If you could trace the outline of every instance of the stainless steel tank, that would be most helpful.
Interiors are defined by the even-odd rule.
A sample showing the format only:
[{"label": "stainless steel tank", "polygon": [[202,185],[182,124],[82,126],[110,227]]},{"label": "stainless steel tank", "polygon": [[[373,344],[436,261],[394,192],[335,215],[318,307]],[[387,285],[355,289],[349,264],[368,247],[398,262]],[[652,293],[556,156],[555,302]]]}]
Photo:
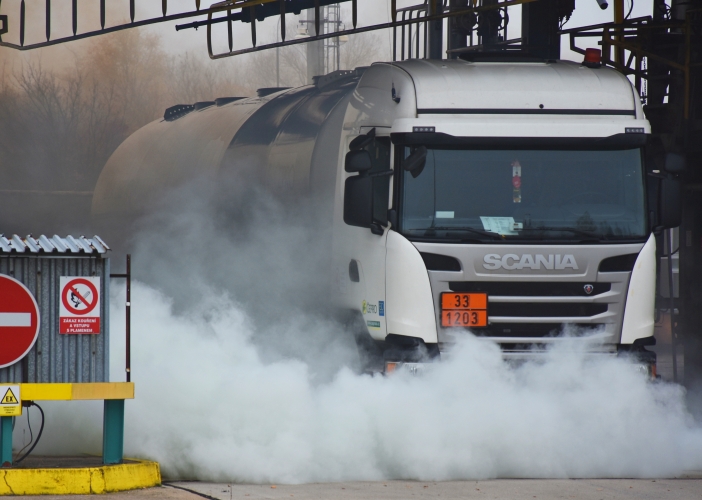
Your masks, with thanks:
[{"label": "stainless steel tank", "polygon": [[360,69],[351,71],[339,71],[316,79],[315,85],[283,90],[253,98],[229,99],[170,107],[164,117],[141,128],[125,140],[107,161],[96,186],[92,204],[93,222],[101,229],[125,228],[134,219],[148,211],[163,194],[200,176],[234,176],[238,182],[258,183],[275,193],[292,196],[323,192],[331,200],[336,174],[341,130],[348,101],[362,73]]}]

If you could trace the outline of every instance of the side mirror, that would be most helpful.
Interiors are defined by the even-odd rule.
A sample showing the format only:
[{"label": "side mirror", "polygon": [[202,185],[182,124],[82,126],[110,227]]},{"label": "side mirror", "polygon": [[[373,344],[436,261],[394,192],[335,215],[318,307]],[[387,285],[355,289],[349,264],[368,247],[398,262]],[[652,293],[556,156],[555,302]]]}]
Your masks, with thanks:
[{"label": "side mirror", "polygon": [[409,171],[414,179],[419,176],[425,167],[427,155],[427,148],[424,146],[420,146],[404,160],[403,165],[404,170]]},{"label": "side mirror", "polygon": [[359,227],[370,228],[373,224],[373,178],[367,175],[363,176],[358,176],[348,177],[345,182],[344,201],[344,208],[343,217],[346,224]]},{"label": "side mirror", "polygon": [[671,173],[676,174],[683,172],[686,168],[686,160],[684,156],[679,154],[673,153],[667,153],[665,159],[665,163],[664,168],[667,172]]},{"label": "side mirror", "polygon": [[351,173],[365,173],[372,169],[372,160],[369,152],[365,150],[355,150],[346,154],[345,161],[345,171]]},{"label": "side mirror", "polygon": [[666,229],[668,229],[680,226],[682,217],[682,199],[681,184],[679,180],[671,177],[666,177],[661,179],[660,190],[659,225]]}]

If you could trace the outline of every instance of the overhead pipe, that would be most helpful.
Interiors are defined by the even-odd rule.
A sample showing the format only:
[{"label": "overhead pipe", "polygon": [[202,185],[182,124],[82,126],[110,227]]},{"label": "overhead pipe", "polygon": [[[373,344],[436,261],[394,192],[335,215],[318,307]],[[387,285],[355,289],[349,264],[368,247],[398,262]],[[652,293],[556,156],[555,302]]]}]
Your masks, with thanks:
[{"label": "overhead pipe", "polygon": [[78,11],[77,8],[77,0],[72,0],[72,27],[73,35],[75,36],[77,32]]},{"label": "overhead pipe", "polygon": [[22,0],[20,8],[20,45],[22,46],[24,45],[25,31],[26,11],[25,0]]},{"label": "overhead pipe", "polygon": [[319,36],[320,32],[320,4],[319,0],[315,0],[314,3],[315,26],[315,35]]},{"label": "overhead pipe", "polygon": [[46,17],[46,21],[45,26],[46,24],[45,32],[46,30],[46,40],[48,41],[50,40],[51,26],[51,0],[46,0],[45,3]]},{"label": "overhead pipe", "polygon": [[233,44],[233,30],[231,18],[231,9],[230,9],[228,10],[227,11],[227,17],[228,21],[227,25],[228,31],[228,46],[230,51],[232,50]]},{"label": "overhead pipe", "polygon": [[[614,0],[614,13],[614,23],[621,26],[623,24],[624,20],[624,0]],[[624,49],[617,45],[614,49],[614,62],[622,65],[624,58]],[[623,42],[622,29],[621,27],[616,32],[614,39],[619,42]]]},{"label": "overhead pipe", "polygon": [[286,26],[285,19],[286,9],[285,0],[279,0],[280,6],[280,18],[281,40],[285,42],[286,36]]},{"label": "overhead pipe", "polygon": [[249,8],[250,10],[251,26],[251,31],[252,43],[253,47],[256,47],[257,40],[256,33],[256,25],[255,6],[252,6]]},{"label": "overhead pipe", "polygon": [[[429,59],[443,59],[443,19],[428,21],[425,42],[427,44],[426,57]],[[443,14],[443,0],[429,0],[427,16],[430,17]],[[417,31],[417,41],[419,41],[419,34]],[[417,57],[419,57],[419,51],[417,46]]]}]

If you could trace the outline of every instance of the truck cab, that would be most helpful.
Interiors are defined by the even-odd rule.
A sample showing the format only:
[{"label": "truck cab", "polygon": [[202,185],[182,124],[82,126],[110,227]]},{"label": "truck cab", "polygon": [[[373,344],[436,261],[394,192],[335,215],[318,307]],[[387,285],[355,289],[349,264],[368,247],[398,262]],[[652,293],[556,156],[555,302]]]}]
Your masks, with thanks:
[{"label": "truck cab", "polygon": [[268,89],[251,98],[228,98],[168,108],[162,118],[142,127],[117,148],[102,171],[93,199],[93,221],[103,234],[154,209],[151,201],[204,175],[215,180],[226,200],[255,183],[286,202],[311,199],[325,259],[306,272],[331,278],[324,311],[334,309],[348,322],[374,371],[439,359],[463,337],[473,334],[498,342],[506,359],[535,357],[566,336],[589,351],[613,356],[631,353],[642,370],[653,375],[656,355],[645,348],[653,343],[657,232],[676,225],[676,186],[666,162],[648,162],[650,125],[644,116],[638,94],[625,76],[610,68],[564,61],[503,59],[497,60],[409,60],[332,73],[315,79],[315,84],[292,89]]},{"label": "truck cab", "polygon": [[656,256],[654,229],[660,225],[658,210],[647,196],[651,182],[660,182],[644,163],[644,148],[651,127],[644,116],[638,94],[625,76],[611,69],[566,61],[490,62],[455,60],[413,60],[373,65],[364,72],[348,104],[341,135],[334,215],[334,279],[336,299],[341,307],[354,312],[376,351],[383,353],[386,368],[436,359],[469,332],[498,342],[506,358],[533,357],[567,336],[590,351],[610,355],[635,353],[644,371],[655,374],[655,355],[644,348],[653,344]]}]

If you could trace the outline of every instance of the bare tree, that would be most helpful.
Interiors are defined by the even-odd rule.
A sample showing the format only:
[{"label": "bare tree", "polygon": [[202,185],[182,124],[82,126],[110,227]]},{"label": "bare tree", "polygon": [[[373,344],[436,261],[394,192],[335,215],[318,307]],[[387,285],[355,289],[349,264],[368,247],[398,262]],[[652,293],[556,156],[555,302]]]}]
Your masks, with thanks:
[{"label": "bare tree", "polygon": [[[243,83],[251,89],[276,86],[277,62],[279,66],[280,85],[291,87],[305,85],[307,81],[307,69],[306,48],[305,44],[300,44],[281,48],[277,58],[275,49],[251,54],[245,65],[246,69],[246,77]],[[366,66],[383,59],[383,45],[379,34],[372,33],[349,36],[348,42],[341,45],[340,54],[341,69],[353,69],[360,66]],[[288,27],[288,32],[292,31]]]},{"label": "bare tree", "polygon": [[229,62],[205,62],[190,53],[185,53],[184,55],[171,58],[168,64],[168,95],[172,103],[191,103],[199,101],[211,100],[217,97],[236,96],[243,96],[250,95],[250,89],[240,83],[241,75],[236,72],[237,66]]},{"label": "bare tree", "polygon": [[348,42],[341,46],[340,56],[342,69],[352,69],[362,66],[368,66],[375,62],[389,59],[384,52],[384,45],[382,42],[381,35],[372,32],[353,35],[350,35]]},{"label": "bare tree", "polygon": [[[68,220],[61,214],[70,204],[56,204],[45,196],[47,192],[66,191],[92,191],[102,168],[111,154],[128,135],[153,120],[160,118],[167,107],[180,103],[189,103],[229,96],[253,96],[257,88],[276,86],[278,78],[281,86],[297,86],[306,84],[306,48],[304,44],[282,48],[278,52],[271,50],[225,61],[210,62],[187,53],[180,56],[170,56],[164,51],[159,38],[136,29],[104,36],[90,42],[90,51],[76,53],[74,63],[61,70],[49,70],[41,61],[23,65],[5,58],[0,61],[0,190],[6,194],[0,197],[0,220],[6,230],[12,225],[29,229],[35,220],[48,220],[46,215],[54,215],[54,221]],[[341,47],[341,68],[352,68],[383,59],[377,35],[355,35]],[[37,200],[22,199],[24,209],[8,216],[18,198],[7,198],[10,192],[32,193],[40,190]],[[295,33],[295,23],[291,23],[287,33]],[[88,217],[89,209],[83,209],[83,216]]]},{"label": "bare tree", "polygon": [[125,30],[108,36],[100,37],[88,53],[78,61],[76,69],[95,82],[102,89],[112,88],[114,107],[109,112],[122,116],[129,129],[133,131],[162,113],[163,101],[167,86],[167,77],[168,58],[161,46],[159,38],[139,30]]}]

